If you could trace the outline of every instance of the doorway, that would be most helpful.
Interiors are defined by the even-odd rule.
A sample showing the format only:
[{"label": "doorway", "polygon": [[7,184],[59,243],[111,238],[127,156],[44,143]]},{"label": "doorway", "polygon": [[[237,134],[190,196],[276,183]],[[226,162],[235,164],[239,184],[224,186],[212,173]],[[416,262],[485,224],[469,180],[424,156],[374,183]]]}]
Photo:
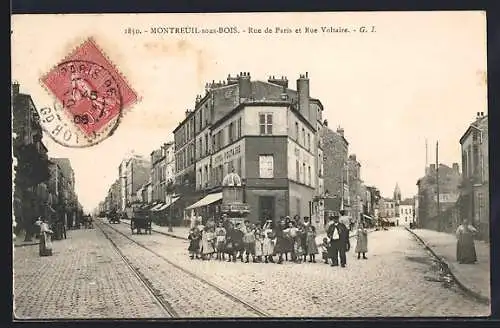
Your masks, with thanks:
[{"label": "doorway", "polygon": [[261,222],[261,223],[265,223],[266,219],[273,220],[274,223],[275,209],[274,205],[275,201],[275,197],[271,196],[260,196],[259,199],[259,218]]}]

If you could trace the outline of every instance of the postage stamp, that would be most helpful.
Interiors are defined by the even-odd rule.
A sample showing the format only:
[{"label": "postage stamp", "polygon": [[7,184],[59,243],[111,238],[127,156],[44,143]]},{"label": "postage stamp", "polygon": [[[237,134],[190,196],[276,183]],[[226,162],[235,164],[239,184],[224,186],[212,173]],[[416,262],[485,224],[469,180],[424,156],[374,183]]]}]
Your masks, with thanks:
[{"label": "postage stamp", "polygon": [[138,101],[137,94],[118,70],[99,47],[93,38],[89,38],[40,79],[41,84],[56,98],[53,108],[47,107],[40,110],[42,123],[47,133],[59,144],[69,147],[88,147],[99,143],[111,135],[118,126],[123,111]]}]

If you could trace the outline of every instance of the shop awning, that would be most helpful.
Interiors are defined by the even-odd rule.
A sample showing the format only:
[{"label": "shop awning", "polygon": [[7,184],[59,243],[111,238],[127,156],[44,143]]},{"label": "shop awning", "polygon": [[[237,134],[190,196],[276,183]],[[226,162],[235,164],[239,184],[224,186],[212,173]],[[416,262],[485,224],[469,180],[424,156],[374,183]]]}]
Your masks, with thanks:
[{"label": "shop awning", "polygon": [[186,208],[186,210],[193,209],[209,205],[222,199],[222,194],[221,192],[219,193],[209,194],[197,202],[193,204]]},{"label": "shop awning", "polygon": [[369,220],[375,220],[373,218],[367,215],[363,214],[363,217]]},{"label": "shop awning", "polygon": [[178,197],[174,197],[169,204],[162,204],[162,206],[154,210],[157,211],[162,211],[168,208],[173,204],[180,198]]},{"label": "shop awning", "polygon": [[150,207],[150,211],[156,211],[165,204],[163,203],[158,203],[158,204],[151,208]]}]

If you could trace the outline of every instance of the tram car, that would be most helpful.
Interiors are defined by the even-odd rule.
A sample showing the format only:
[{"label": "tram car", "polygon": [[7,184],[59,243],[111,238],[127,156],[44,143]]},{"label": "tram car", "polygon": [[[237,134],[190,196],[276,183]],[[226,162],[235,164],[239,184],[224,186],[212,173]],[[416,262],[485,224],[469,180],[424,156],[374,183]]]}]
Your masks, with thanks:
[{"label": "tram car", "polygon": [[141,208],[140,204],[134,204],[126,209],[126,213],[128,217],[131,220],[130,225],[132,235],[135,231],[135,233],[140,234],[144,231],[147,235],[152,233],[152,219],[147,210]]}]

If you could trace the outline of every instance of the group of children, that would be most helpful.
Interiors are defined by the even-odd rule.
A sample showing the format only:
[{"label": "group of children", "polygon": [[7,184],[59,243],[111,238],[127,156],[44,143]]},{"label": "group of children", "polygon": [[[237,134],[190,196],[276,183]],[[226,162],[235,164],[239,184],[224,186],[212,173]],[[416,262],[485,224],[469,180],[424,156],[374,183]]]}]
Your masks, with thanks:
[{"label": "group of children", "polygon": [[[190,240],[188,251],[191,259],[209,260],[213,258],[222,261],[228,257],[228,262],[236,262],[238,259],[249,264],[251,258],[252,262],[276,263],[281,264],[286,259],[298,263],[306,262],[308,256],[311,263],[316,263],[316,255],[319,251],[316,241],[316,231],[306,216],[302,221],[297,216],[292,220],[288,217],[282,218],[276,226],[269,219],[260,227],[247,220],[242,223],[234,225],[231,221],[223,218],[220,222],[207,222],[206,226],[200,225],[191,229],[188,239]],[[328,248],[321,246],[322,256],[327,259]],[[275,262],[274,256],[279,256]]]}]

